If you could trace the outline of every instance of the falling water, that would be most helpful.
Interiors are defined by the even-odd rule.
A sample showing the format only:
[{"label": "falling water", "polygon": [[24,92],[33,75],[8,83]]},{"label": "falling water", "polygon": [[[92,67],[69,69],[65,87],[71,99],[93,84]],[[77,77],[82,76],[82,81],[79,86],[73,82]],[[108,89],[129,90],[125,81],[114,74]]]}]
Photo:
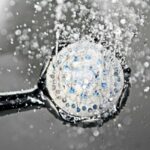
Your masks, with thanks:
[{"label": "falling water", "polygon": [[[149,10],[149,4],[148,0],[125,0],[127,1],[121,0],[82,0],[73,1],[57,0],[55,3],[51,0],[43,0],[39,2],[35,1],[34,0],[34,4],[27,0],[26,3],[34,8],[34,18],[31,22],[35,28],[30,27],[28,24],[24,24],[21,29],[18,25],[15,31],[8,36],[8,41],[13,42],[16,40],[17,45],[14,54],[23,53],[28,56],[29,59],[39,59],[47,56],[51,54],[52,47],[56,45],[56,53],[59,42],[74,42],[80,39],[90,39],[95,38],[106,47],[110,49],[111,51],[118,52],[122,55],[127,59],[131,60],[129,64],[132,64],[135,70],[132,78],[132,82],[136,83],[139,78],[144,82],[150,80],[149,75],[149,67],[150,51],[146,40],[145,38],[143,49],[134,48],[136,41],[137,43],[140,39],[139,33],[145,23],[146,15]],[[38,17],[41,17],[42,15],[43,21],[40,27],[37,27]],[[147,56],[145,62],[141,59]]]}]

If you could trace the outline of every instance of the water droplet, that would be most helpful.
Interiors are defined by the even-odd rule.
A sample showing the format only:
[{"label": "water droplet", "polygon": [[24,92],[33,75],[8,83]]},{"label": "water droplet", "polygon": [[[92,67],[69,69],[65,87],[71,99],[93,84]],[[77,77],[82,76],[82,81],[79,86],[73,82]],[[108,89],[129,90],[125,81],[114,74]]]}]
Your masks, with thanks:
[{"label": "water droplet", "polygon": [[121,19],[120,22],[122,25],[126,24],[126,19]]},{"label": "water droplet", "polygon": [[99,136],[99,131],[98,130],[94,130],[93,133],[93,134],[95,137]]},{"label": "water droplet", "polygon": [[149,62],[145,62],[144,64],[145,68],[148,68],[149,66]]},{"label": "water droplet", "polygon": [[149,92],[150,91],[150,87],[148,86],[144,88],[144,92]]}]

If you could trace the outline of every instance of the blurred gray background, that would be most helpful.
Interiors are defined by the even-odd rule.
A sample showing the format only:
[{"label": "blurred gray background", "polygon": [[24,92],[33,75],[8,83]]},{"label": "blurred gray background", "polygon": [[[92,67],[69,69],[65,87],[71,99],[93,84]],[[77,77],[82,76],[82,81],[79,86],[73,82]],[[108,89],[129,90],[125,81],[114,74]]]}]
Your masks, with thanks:
[{"label": "blurred gray background", "polygon": [[[132,86],[131,93],[125,108],[121,112],[115,119],[108,122],[101,128],[97,127],[84,129],[75,127],[71,127],[64,125],[45,109],[34,111],[33,110],[16,114],[5,116],[0,118],[0,150],[69,150],[67,149],[76,150],[76,149],[87,150],[150,150],[150,92],[144,93],[143,91],[145,87],[150,85],[150,82],[142,83],[140,80]],[[45,22],[42,12],[40,15],[34,13],[33,4],[36,1],[28,0],[29,1],[21,0],[0,0],[0,92],[20,90],[21,89],[27,89],[33,87],[37,82],[45,55],[38,57],[39,51],[34,51],[37,53],[36,57],[29,56],[23,47],[24,51],[20,51],[21,48],[16,49],[18,42],[16,37],[14,37],[14,33],[18,27],[22,29],[29,27],[32,28],[30,35],[33,32],[37,33],[42,30],[48,30],[45,23],[44,29],[40,28]],[[141,47],[142,50],[145,38],[147,38],[148,44],[150,40],[150,28],[149,24],[150,18],[148,14],[145,26],[140,29],[140,34],[141,42],[136,43],[132,48]],[[51,34],[46,37],[44,41],[40,41],[41,45],[47,42],[53,41],[55,37]],[[53,30],[53,19],[47,16],[47,20]],[[134,61],[131,61],[131,68]],[[18,30],[16,34],[20,34]],[[144,63],[144,56],[142,60]],[[53,43],[48,46],[54,45]],[[33,39],[34,39],[33,33],[32,35]]]}]

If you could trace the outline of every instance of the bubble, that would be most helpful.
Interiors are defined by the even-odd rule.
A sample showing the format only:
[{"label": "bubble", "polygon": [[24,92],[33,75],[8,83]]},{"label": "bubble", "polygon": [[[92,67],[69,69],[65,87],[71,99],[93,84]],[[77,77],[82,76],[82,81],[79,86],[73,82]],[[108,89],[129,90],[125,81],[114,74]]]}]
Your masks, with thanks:
[{"label": "bubble", "polygon": [[21,35],[22,31],[21,33],[21,29],[20,31],[19,29],[15,31],[15,35],[17,36]]},{"label": "bubble", "polygon": [[81,135],[82,134],[84,133],[84,129],[80,127],[80,128],[77,129],[77,134]]},{"label": "bubble", "polygon": [[9,4],[11,5],[9,6],[13,6],[17,3],[13,0],[10,0]]},{"label": "bubble", "polygon": [[145,68],[148,68],[149,66],[149,62],[145,62],[144,65]]},{"label": "bubble", "polygon": [[3,35],[7,35],[7,33],[8,33],[6,29],[2,28],[1,30],[0,28],[0,34]]},{"label": "bubble", "polygon": [[94,130],[93,132],[93,136],[98,137],[100,133],[99,132],[98,130]]},{"label": "bubble", "polygon": [[42,7],[41,6],[36,4],[35,6],[34,4],[34,9],[35,7],[36,11],[41,12],[42,11]]},{"label": "bubble", "polygon": [[56,0],[58,4],[63,4],[64,2],[64,0]]},{"label": "bubble", "polygon": [[121,18],[120,23],[124,25],[126,23],[126,19],[122,19]]},{"label": "bubble", "polygon": [[119,127],[117,128],[122,128],[122,124],[119,123],[117,126]]},{"label": "bubble", "polygon": [[34,125],[32,124],[28,126],[30,127],[28,128],[33,129],[34,127]]},{"label": "bubble", "polygon": [[144,92],[146,93],[150,91],[150,87],[148,86],[144,88]]},{"label": "bubble", "polygon": [[118,0],[112,0],[112,3],[117,3]]}]

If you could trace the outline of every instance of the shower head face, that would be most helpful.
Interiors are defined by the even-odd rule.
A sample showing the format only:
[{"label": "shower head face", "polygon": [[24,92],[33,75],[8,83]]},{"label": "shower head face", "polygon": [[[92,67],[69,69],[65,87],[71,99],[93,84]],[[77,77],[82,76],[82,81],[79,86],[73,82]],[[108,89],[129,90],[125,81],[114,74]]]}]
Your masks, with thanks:
[{"label": "shower head face", "polygon": [[[124,76],[123,69],[120,62],[112,53],[107,50],[100,44],[93,43],[88,41],[80,41],[63,48],[58,54],[59,55],[54,56],[47,70],[46,79],[46,86],[48,90],[53,102],[55,106],[65,113],[65,116],[70,116],[78,118],[78,120],[88,120],[93,117],[101,120],[102,115],[107,112],[109,116],[117,111],[116,107],[119,99],[123,90],[124,84]],[[68,120],[64,118],[64,116],[63,119]]]}]

